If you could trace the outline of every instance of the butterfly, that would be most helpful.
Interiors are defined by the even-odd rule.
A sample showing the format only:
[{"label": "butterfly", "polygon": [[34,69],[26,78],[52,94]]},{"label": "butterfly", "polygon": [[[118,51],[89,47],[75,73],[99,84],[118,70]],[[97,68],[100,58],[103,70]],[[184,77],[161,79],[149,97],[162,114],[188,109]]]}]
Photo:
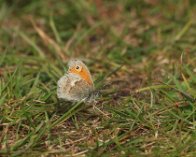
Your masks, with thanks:
[{"label": "butterfly", "polygon": [[67,73],[58,80],[57,85],[57,96],[60,100],[61,99],[68,101],[76,102],[84,100],[85,101],[90,99],[94,90],[94,84],[89,70],[87,67],[81,60],[77,59],[73,59],[68,62],[68,69]]}]

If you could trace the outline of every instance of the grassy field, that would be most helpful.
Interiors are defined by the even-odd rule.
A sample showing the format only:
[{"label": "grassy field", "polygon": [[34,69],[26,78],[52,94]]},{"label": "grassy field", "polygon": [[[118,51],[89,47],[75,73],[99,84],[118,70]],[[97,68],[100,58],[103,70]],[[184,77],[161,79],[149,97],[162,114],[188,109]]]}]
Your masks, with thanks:
[{"label": "grassy field", "polygon": [[[110,1],[94,0],[61,1],[47,0],[40,1],[28,0],[0,0],[0,156],[109,156],[151,156],[191,157],[196,156],[196,22],[196,6],[194,0],[172,0],[168,1],[150,0],[124,0],[120,1],[114,0]],[[69,105],[68,109],[63,109],[59,104],[56,94],[57,80],[67,71],[67,63],[70,58],[80,58],[86,63],[92,73],[95,84],[100,93],[96,103],[92,103],[88,107],[81,103]]]}]

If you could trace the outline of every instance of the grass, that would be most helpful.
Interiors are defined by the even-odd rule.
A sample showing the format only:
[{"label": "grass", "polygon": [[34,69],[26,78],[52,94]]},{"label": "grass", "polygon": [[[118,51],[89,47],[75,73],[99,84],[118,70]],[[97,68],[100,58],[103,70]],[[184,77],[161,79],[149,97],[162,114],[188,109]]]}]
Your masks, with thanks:
[{"label": "grass", "polygon": [[[196,9],[194,1],[183,0],[161,1],[152,0],[140,1],[104,1],[100,0],[92,1],[61,1],[55,2],[51,0],[44,1],[0,0],[0,108],[0,156],[7,156],[127,156],[196,156],[196,44],[196,23],[195,19]],[[83,59],[92,73],[96,86],[100,93],[96,103],[87,108],[83,103],[72,104],[67,110],[59,109],[59,103],[56,96],[56,84],[59,78],[65,73],[67,61],[73,57]]]}]

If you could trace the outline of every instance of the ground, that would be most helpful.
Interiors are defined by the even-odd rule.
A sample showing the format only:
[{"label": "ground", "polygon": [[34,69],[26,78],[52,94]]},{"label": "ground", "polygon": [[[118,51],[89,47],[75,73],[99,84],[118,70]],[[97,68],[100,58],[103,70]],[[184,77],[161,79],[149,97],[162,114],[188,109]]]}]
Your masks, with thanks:
[{"label": "ground", "polygon": [[[94,0],[60,1],[48,0],[41,1],[25,0],[0,0],[0,156],[109,156],[188,156],[196,156],[196,37],[196,6],[194,0],[176,0],[167,1],[151,0],[125,1]],[[56,96],[57,81],[67,71],[67,63],[70,58],[79,58],[83,60],[91,71],[98,95],[95,102],[88,104],[81,103],[71,104],[65,101],[62,106]],[[61,108],[65,105],[66,109]]]}]

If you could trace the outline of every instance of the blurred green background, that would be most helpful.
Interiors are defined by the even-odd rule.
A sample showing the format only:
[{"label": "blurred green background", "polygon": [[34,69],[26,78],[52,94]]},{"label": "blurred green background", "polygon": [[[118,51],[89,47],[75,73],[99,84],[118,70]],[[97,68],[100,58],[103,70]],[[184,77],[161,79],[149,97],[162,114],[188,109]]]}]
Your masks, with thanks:
[{"label": "blurred green background", "polygon": [[[195,0],[125,0],[120,1],[114,0],[68,0],[64,1],[44,0],[40,1],[28,0],[0,0],[0,155],[11,156],[104,156],[196,156],[196,121],[196,106],[195,102],[196,94],[196,7]],[[80,58],[87,64],[95,81],[95,86],[101,91],[96,104],[88,113],[86,109],[81,110],[82,106],[77,104],[68,110],[61,113],[55,112],[59,102],[56,97],[56,84],[58,80],[66,71],[66,65],[70,58]]]}]

